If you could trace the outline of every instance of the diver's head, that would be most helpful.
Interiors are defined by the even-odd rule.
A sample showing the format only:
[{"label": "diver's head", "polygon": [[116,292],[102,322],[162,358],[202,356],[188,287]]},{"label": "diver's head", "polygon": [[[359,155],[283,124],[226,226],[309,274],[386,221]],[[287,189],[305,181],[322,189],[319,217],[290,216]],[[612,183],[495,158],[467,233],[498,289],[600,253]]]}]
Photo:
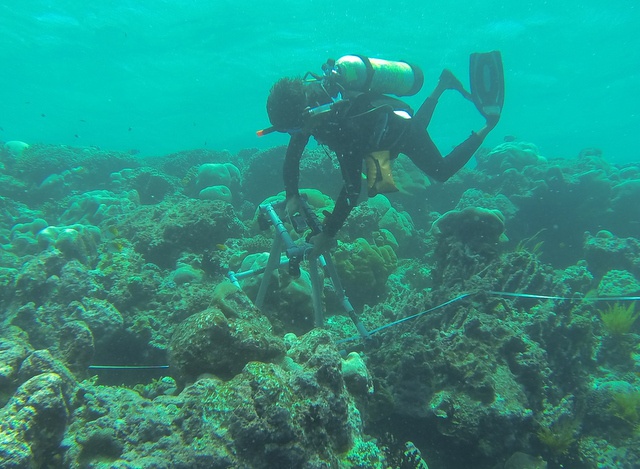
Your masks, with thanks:
[{"label": "diver's head", "polygon": [[267,101],[267,112],[271,123],[277,131],[284,132],[294,129],[300,129],[303,125],[303,113],[307,106],[307,100],[305,92],[305,84],[301,78],[282,78],[275,83],[271,89]]}]

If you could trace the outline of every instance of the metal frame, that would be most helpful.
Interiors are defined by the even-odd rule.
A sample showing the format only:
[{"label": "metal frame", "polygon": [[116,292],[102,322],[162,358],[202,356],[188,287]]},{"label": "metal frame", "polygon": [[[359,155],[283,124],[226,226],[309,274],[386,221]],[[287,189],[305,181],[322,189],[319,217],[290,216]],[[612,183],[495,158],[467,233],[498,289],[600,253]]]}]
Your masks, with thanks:
[{"label": "metal frame", "polygon": [[[263,273],[263,275],[255,302],[257,308],[262,309],[266,295],[269,282],[274,271],[281,267],[288,266],[289,272],[292,276],[296,277],[300,275],[300,262],[307,260],[312,289],[312,301],[314,312],[314,323],[316,327],[324,327],[324,310],[321,297],[323,286],[323,280],[319,272],[319,266],[329,278],[342,307],[353,322],[360,336],[365,339],[371,336],[360,320],[346,295],[329,252],[325,252],[318,256],[312,254],[313,245],[305,241],[294,242],[284,223],[278,215],[277,210],[282,208],[285,202],[263,204],[259,206],[259,222],[262,229],[267,229],[272,225],[275,229],[275,236],[266,266],[262,268],[236,273],[229,270],[228,275],[231,282],[240,288],[239,279]],[[290,220],[296,232],[301,232],[308,227],[314,235],[322,232],[322,227],[313,211],[305,200],[301,199],[300,213]]]}]

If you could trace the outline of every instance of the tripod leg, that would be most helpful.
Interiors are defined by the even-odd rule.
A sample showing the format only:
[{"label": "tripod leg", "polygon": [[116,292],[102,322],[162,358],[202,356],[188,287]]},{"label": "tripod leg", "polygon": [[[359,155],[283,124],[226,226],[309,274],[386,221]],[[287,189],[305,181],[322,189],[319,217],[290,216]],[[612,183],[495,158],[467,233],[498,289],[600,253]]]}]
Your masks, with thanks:
[{"label": "tripod leg", "polygon": [[349,300],[346,296],[332,259],[328,253],[326,253],[321,256],[324,260],[326,270],[332,282],[336,294],[343,308],[347,313],[355,325],[358,332],[363,339],[367,339],[370,335],[363,324],[357,316],[354,309]]},{"label": "tripod leg", "polygon": [[284,242],[280,236],[276,236],[274,239],[265,270],[263,275],[255,302],[255,306],[259,309],[262,309],[266,295],[269,282],[274,271],[279,267],[282,249]]},{"label": "tripod leg", "polygon": [[316,327],[324,327],[324,314],[321,295],[322,297],[323,282],[319,274],[317,257],[313,257],[309,259],[309,270],[312,288],[312,300],[314,312],[314,323]]}]

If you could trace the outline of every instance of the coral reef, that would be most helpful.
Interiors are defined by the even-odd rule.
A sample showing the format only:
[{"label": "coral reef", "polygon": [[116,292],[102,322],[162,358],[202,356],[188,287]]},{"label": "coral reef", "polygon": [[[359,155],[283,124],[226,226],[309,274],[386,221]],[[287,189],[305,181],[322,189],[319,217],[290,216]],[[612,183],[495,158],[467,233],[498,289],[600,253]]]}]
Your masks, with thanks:
[{"label": "coral reef", "polygon": [[[592,148],[573,158],[544,158],[530,142],[510,142],[477,152],[477,168],[461,170],[445,184],[431,184],[402,156],[395,161],[400,192],[363,201],[353,210],[331,254],[348,297],[371,337],[362,341],[326,275],[322,292],[326,329],[315,328],[309,263],[301,262],[299,274],[283,266],[268,280],[265,300],[260,312],[253,304],[265,263],[274,241],[274,230],[258,224],[257,204],[283,201],[281,170],[284,148],[242,150],[237,154],[198,149],[150,159],[92,148],[13,143],[0,149],[0,457],[3,467],[224,467],[449,468],[638,467],[640,341],[634,303],[606,297],[634,297],[640,293],[640,247],[637,206],[639,165],[617,166]],[[303,157],[301,189],[321,221],[343,183],[334,158],[319,147]],[[301,244],[308,232],[290,233]],[[226,277],[233,270],[240,288]]]},{"label": "coral reef", "polygon": [[498,255],[500,243],[506,239],[504,232],[504,217],[500,211],[473,207],[468,207],[461,210],[453,210],[446,213],[434,221],[431,232],[437,243],[434,254],[436,261],[436,268],[434,272],[434,279],[437,284],[451,285],[463,279],[467,279],[484,269],[487,264]]},{"label": "coral reef", "polygon": [[352,243],[341,243],[335,253],[336,266],[346,291],[353,303],[358,307],[362,307],[365,303],[374,304],[384,297],[386,280],[395,269],[397,265],[397,257],[393,249],[389,244],[373,245],[363,238],[358,238]]},{"label": "coral reef", "polygon": [[105,463],[138,467],[182,468],[239,467],[349,467],[356,459],[362,467],[384,467],[385,453],[375,443],[364,439],[362,419],[341,372],[342,360],[327,333],[316,331],[290,341],[288,352],[279,365],[256,362],[248,363],[228,381],[209,375],[184,388],[179,394],[170,380],[158,382],[156,389],[165,389],[151,398],[127,388],[102,386],[90,381],[77,382],[66,368],[44,352],[33,352],[22,358],[19,375],[22,383],[1,410],[0,453],[4,467],[84,467]]},{"label": "coral reef", "polygon": [[[243,293],[238,291],[224,298],[224,313],[218,305],[190,316],[175,328],[169,346],[169,362],[171,367],[182,380],[194,381],[199,375],[210,373],[226,379],[231,378],[240,372],[251,361],[268,362],[282,356],[284,352],[284,346],[281,339],[271,333],[269,321],[251,303]],[[233,302],[233,307],[228,303]]]},{"label": "coral reef", "polygon": [[175,199],[170,199],[153,206],[141,206],[129,212],[123,222],[122,232],[134,245],[147,261],[163,267],[172,266],[183,252],[201,252],[209,246],[223,243],[232,236],[242,236],[245,227],[237,218],[231,206],[221,201],[198,200],[179,197]]}]

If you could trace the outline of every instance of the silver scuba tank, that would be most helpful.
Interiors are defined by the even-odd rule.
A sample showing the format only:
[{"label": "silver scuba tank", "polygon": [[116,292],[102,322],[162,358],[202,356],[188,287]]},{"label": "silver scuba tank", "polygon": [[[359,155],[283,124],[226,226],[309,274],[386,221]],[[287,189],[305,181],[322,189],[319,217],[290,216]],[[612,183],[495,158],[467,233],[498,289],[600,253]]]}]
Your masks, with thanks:
[{"label": "silver scuba tank", "polygon": [[421,88],[425,79],[420,68],[403,61],[390,61],[357,55],[347,55],[336,60],[332,73],[333,77],[340,86],[349,91],[372,92],[383,94],[392,94],[398,96],[408,96],[416,94]]}]

